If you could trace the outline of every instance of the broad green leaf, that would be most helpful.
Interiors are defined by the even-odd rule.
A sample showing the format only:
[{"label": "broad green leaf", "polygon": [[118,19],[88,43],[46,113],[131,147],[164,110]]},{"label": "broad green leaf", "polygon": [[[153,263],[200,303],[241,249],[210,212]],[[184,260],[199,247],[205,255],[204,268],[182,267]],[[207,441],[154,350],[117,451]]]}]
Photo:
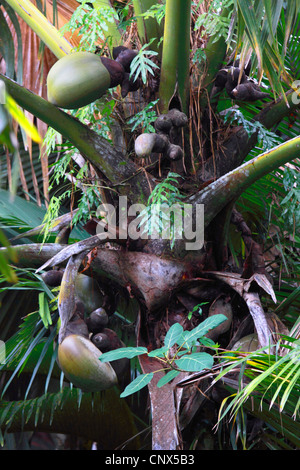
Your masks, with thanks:
[{"label": "broad green leaf", "polygon": [[152,380],[154,373],[150,373],[146,374],[142,374],[140,375],[130,383],[120,395],[123,398],[138,391],[144,387]]},{"label": "broad green leaf", "polygon": [[148,353],[148,356],[151,357],[160,357],[164,356],[164,355],[169,349],[169,347],[167,346],[163,346],[163,347],[156,349]]},{"label": "broad green leaf", "polygon": [[206,347],[210,347],[212,348],[216,347],[216,343],[211,339],[204,336],[200,338],[199,339],[199,343],[204,346]]},{"label": "broad green leaf", "polygon": [[178,375],[180,374],[180,371],[174,370],[170,370],[170,371],[166,373],[164,377],[163,377],[158,381],[157,386],[159,388],[161,387],[172,380]]},{"label": "broad green leaf", "polygon": [[221,314],[216,314],[218,315],[213,315],[209,317],[201,323],[195,328],[189,332],[185,334],[185,340],[188,344],[192,341],[194,341],[203,336],[209,331],[224,322],[227,318],[225,315]]},{"label": "broad green leaf", "polygon": [[209,369],[213,366],[214,360],[212,356],[204,352],[199,352],[201,353],[194,353],[190,355],[186,355],[179,359],[175,361],[177,367],[181,369],[186,371],[193,372],[200,371],[206,368]]},{"label": "broad green leaf", "polygon": [[184,332],[183,330],[179,343],[180,341],[180,345],[185,345],[183,346],[189,350],[193,345],[195,340],[193,337],[190,340],[190,335],[191,331],[185,330]]},{"label": "broad green leaf", "polygon": [[164,341],[165,346],[169,348],[173,346],[176,342],[178,345],[178,342],[181,337],[183,332],[183,327],[178,323],[176,323],[171,326],[166,335]]},{"label": "broad green leaf", "polygon": [[103,362],[108,362],[124,358],[126,358],[130,359],[139,355],[145,354],[148,352],[146,347],[125,347],[123,348],[119,348],[102,354],[99,359]]}]

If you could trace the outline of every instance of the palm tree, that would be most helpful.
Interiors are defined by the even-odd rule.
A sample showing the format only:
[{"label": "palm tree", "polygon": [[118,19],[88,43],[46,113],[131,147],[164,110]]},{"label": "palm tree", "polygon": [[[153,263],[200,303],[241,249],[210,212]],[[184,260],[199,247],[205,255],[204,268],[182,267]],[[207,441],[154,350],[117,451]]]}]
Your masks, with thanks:
[{"label": "palm tree", "polygon": [[[83,435],[100,442],[105,449],[128,440],[133,449],[142,445],[132,437],[141,427],[132,419],[142,411],[123,399],[128,386],[142,394],[141,384],[147,385],[151,404],[152,449],[184,449],[183,440],[201,407],[203,398],[190,375],[194,370],[197,380],[210,367],[207,356],[213,357],[217,342],[224,348],[231,347],[245,335],[255,332],[259,346],[264,352],[288,330],[295,317],[280,317],[273,312],[277,294],[284,295],[282,312],[286,313],[295,298],[294,282],[299,274],[290,247],[300,243],[296,234],[281,236],[289,220],[296,225],[298,205],[289,213],[295,197],[290,194],[285,218],[275,205],[271,219],[268,213],[273,205],[265,201],[271,196],[284,198],[286,188],[296,184],[299,140],[297,123],[286,126],[292,115],[297,116],[299,106],[295,81],[298,71],[293,59],[298,49],[299,3],[278,1],[273,6],[267,1],[250,4],[241,0],[203,3],[179,0],[135,0],[130,8],[122,2],[97,1],[81,5],[70,15],[75,2],[55,2],[57,9],[43,2],[47,17],[28,0],[24,9],[14,0],[5,0],[0,19],[6,25],[5,74],[0,75],[10,96],[31,115],[43,137],[50,125],[45,141],[50,148],[50,135],[59,140],[59,156],[54,165],[55,194],[49,196],[48,152],[42,146],[43,201],[36,181],[34,189],[39,211],[36,218],[17,234],[13,211],[1,219],[14,226],[17,284],[3,289],[5,293],[29,288],[36,292],[37,311],[25,317],[20,332],[6,330],[7,362],[3,367],[9,377],[2,391],[4,397],[19,371],[31,374],[22,404],[7,400],[1,403],[0,428],[12,431],[32,429],[37,421],[40,429]],[[130,71],[135,81],[124,75],[103,97],[84,108],[68,111],[60,109],[46,99],[45,79],[52,64],[70,53],[73,45],[82,50],[95,51],[112,58],[112,68],[121,62],[117,47],[124,44],[131,58]],[[122,225],[117,226],[118,237],[109,240],[108,245],[95,233],[96,226],[110,229],[109,220],[102,221],[97,206],[109,203],[119,210],[123,200],[120,196],[127,196],[131,204],[144,203],[144,220],[150,223],[154,204],[204,206],[204,244],[196,250],[188,250],[187,240],[179,237],[153,239],[149,236],[136,240],[122,237]],[[109,329],[105,328],[108,350],[127,345],[126,358],[139,355],[137,381],[131,382],[126,373],[119,375],[116,389],[114,361],[107,364],[89,355],[90,339],[78,340],[89,323],[90,313],[101,305],[109,314]],[[106,390],[92,399],[86,379],[65,370],[61,351],[60,365],[75,388],[49,394],[49,382],[61,376],[55,357],[75,331],[83,367],[101,369],[98,387]],[[179,365],[179,356],[164,355],[167,366],[162,369],[162,358],[150,352],[163,346],[173,348],[195,331],[201,333],[186,353],[187,359],[194,358],[195,366]],[[42,63],[34,48],[22,67],[21,45],[34,32],[45,44]],[[27,397],[38,374],[46,376],[45,394],[34,398]],[[34,59],[43,65],[42,85],[33,86],[31,70]],[[113,403],[115,413],[106,421],[113,430],[111,437],[106,435],[107,427],[98,425]],[[209,331],[203,331],[202,325],[214,315],[222,315],[223,327],[212,321]],[[78,279],[84,275],[88,283],[88,295],[82,300]],[[87,303],[98,284],[101,299],[88,308]],[[78,317],[74,327],[74,312],[84,301],[85,319]],[[61,202],[69,198],[71,213],[59,213]],[[204,392],[210,383],[210,373],[199,384]],[[64,27],[65,37],[61,36],[51,22]],[[30,146],[32,175],[37,166]],[[274,256],[275,247],[281,250],[281,263]],[[84,431],[91,419],[95,425],[90,433]],[[75,422],[69,418],[75,408],[79,410]],[[170,331],[181,333],[170,343]],[[63,425],[57,403],[63,403]],[[16,76],[14,44],[18,44]],[[120,418],[131,425],[120,428]],[[25,202],[16,198],[14,203],[19,207]],[[57,276],[52,290],[49,278]],[[26,223],[20,213],[16,223]],[[2,315],[6,320],[10,312],[8,307]],[[27,200],[28,211],[33,209]]]}]

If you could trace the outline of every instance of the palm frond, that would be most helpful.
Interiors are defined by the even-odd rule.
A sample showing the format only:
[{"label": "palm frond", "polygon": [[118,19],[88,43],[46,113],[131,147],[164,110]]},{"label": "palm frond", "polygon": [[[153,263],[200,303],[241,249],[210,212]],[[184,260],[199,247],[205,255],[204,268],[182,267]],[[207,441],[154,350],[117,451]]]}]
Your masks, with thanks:
[{"label": "palm frond", "polygon": [[[264,74],[266,75],[275,95],[279,95],[284,94],[283,82],[290,87],[295,79],[284,66],[284,62],[287,48],[286,47],[291,32],[294,28],[299,6],[297,0],[292,0],[285,9],[284,0],[274,1],[265,0],[261,2],[252,2],[251,8],[249,8],[249,2],[245,0],[236,0],[237,16],[238,27],[236,40],[237,46],[236,54],[239,52],[244,62],[249,55],[250,51],[254,52],[255,59],[252,65],[252,70],[257,68],[257,74],[259,82],[262,80]],[[277,35],[277,31],[282,21],[285,21],[285,30],[283,36],[283,46],[280,51],[278,46]]]},{"label": "palm frond", "polygon": [[2,442],[7,432],[12,432],[28,430],[33,430],[37,427],[47,432],[60,432],[84,437],[93,441],[100,442],[104,449],[123,447],[130,450],[139,449],[139,439],[137,435],[137,429],[132,415],[126,402],[120,398],[116,390],[111,390],[93,394],[83,393],[78,389],[65,388],[57,393],[48,393],[36,398],[23,401],[0,401],[0,433],[3,431]]},{"label": "palm frond", "polygon": [[[214,381],[224,380],[225,386],[231,390],[232,395],[222,402],[219,415],[219,423],[224,417],[229,415],[231,419],[244,407],[251,413],[270,424],[278,423],[274,428],[286,437],[293,445],[300,446],[299,433],[300,429],[299,418],[299,407],[300,375],[299,364],[300,350],[297,340],[291,337],[283,337],[284,345],[288,352],[284,356],[271,355],[263,353],[259,350],[251,353],[242,352],[227,352],[223,358],[227,357],[232,362],[229,367],[225,367]],[[227,374],[231,371],[238,371],[241,367],[243,371],[243,379],[241,374],[236,380],[227,380]]]},{"label": "palm frond", "polygon": [[[46,212],[46,207],[40,207],[32,201],[27,201],[21,197],[17,196],[11,197],[10,191],[2,190],[0,188],[0,228],[2,228],[9,238],[13,238],[23,233],[24,233],[24,237],[23,241],[28,241],[26,232],[37,227],[42,226]],[[74,227],[71,233],[71,239],[82,239],[86,238],[86,233],[79,225]],[[34,234],[35,240],[42,240],[44,235],[38,233]],[[47,240],[54,240],[55,236],[51,233],[47,236]],[[60,209],[59,215],[63,215],[64,210]]]},{"label": "palm frond", "polygon": [[[49,307],[49,314],[46,321],[40,309],[25,316],[16,333],[6,340],[6,362],[0,366],[1,370],[11,370],[13,371],[1,393],[4,394],[17,375],[21,372],[27,371],[31,376],[26,393],[27,396],[34,380],[38,373],[41,373],[41,364],[43,364],[43,372],[47,377],[46,383],[49,383],[49,376],[53,369],[53,357],[56,357],[56,352],[53,347],[53,343],[57,333],[55,325],[58,318],[55,302],[53,305],[54,311],[50,303],[55,300],[55,296],[45,284],[40,276],[20,270],[18,273],[18,283],[15,284],[13,290],[22,293],[30,290],[43,293],[46,297]],[[4,284],[2,279],[2,286],[0,290],[6,292],[11,289]],[[6,320],[1,316],[1,322]],[[52,326],[49,330],[49,322]],[[53,313],[50,318],[51,309]]]},{"label": "palm frond", "polygon": [[[9,259],[7,259],[1,252],[0,254],[0,273],[3,275],[7,282],[13,283],[17,281],[17,277],[14,270],[9,264]],[[9,257],[13,260],[16,261],[16,257],[15,257],[13,249],[11,248],[9,243],[6,237],[0,229],[0,244],[8,248]]]}]

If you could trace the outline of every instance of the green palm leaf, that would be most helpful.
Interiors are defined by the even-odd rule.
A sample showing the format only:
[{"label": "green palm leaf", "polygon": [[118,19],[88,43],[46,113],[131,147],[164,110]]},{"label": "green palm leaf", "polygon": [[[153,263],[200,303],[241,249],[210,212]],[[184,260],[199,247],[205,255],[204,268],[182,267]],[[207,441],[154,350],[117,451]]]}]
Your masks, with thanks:
[{"label": "green palm leaf", "polygon": [[[266,0],[259,2],[243,0],[236,0],[237,16],[237,22],[238,26],[236,42],[238,47],[236,53],[240,52],[243,65],[251,50],[255,53],[255,59],[252,66],[252,70],[257,67],[257,74],[259,81],[266,75],[275,94],[279,95],[284,92],[282,81],[290,86],[295,78],[288,73],[284,66],[284,61],[288,42],[292,31],[295,27],[299,5],[298,0],[293,0],[285,7],[283,0],[277,1]],[[281,52],[278,48],[277,29],[281,26],[283,20],[285,24],[285,30],[283,34],[283,46]]]},{"label": "green palm leaf", "polygon": [[[285,337],[289,344],[284,344],[288,349],[288,353],[281,357],[260,353],[260,351],[256,351],[252,353],[229,353],[230,360],[233,361],[230,367],[225,367],[216,379],[217,380],[223,379],[226,385],[226,374],[231,370],[236,370],[240,367],[244,367],[244,374],[248,379],[246,385],[241,384],[236,380],[236,388],[239,389],[230,396],[232,398],[224,400],[220,409],[219,422],[227,415],[234,416],[244,407],[249,411],[272,425],[272,423],[284,422],[283,427],[276,425],[276,429],[281,432],[291,440],[291,442],[299,447],[300,444],[299,437],[300,426],[299,421],[299,410],[300,372],[299,365],[300,351],[298,343],[291,337]],[[249,402],[250,396],[257,406],[253,407]],[[232,392],[232,381],[230,388]]]},{"label": "green palm leaf", "polygon": [[139,440],[136,436],[137,430],[131,413],[125,400],[120,399],[118,393],[114,390],[109,390],[109,393],[97,393],[93,396],[89,393],[83,393],[77,389],[66,388],[56,393],[48,393],[33,399],[22,401],[0,401],[0,433],[33,430],[37,427],[47,432],[60,432],[85,437],[90,440],[100,442],[104,449],[116,448],[121,445],[125,445],[125,449],[139,449]]}]

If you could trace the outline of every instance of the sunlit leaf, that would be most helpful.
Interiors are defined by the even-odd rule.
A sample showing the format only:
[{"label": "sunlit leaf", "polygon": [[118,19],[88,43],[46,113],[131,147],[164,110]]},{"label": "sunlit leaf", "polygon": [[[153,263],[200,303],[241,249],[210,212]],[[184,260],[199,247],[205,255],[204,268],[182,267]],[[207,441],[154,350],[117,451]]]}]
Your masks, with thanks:
[{"label": "sunlit leaf", "polygon": [[171,326],[166,335],[164,341],[165,346],[169,348],[173,346],[176,342],[178,345],[178,342],[180,339],[182,335],[183,331],[183,326],[178,323],[176,323]]},{"label": "sunlit leaf", "polygon": [[193,372],[200,371],[206,368],[209,369],[213,366],[214,360],[212,356],[206,353],[202,352],[198,353],[188,354],[175,361],[177,367],[181,369],[181,370]]},{"label": "sunlit leaf", "polygon": [[45,295],[45,292],[40,292],[39,295],[39,312],[45,327],[46,328],[48,328],[52,323],[49,306],[47,299]]},{"label": "sunlit leaf", "polygon": [[100,357],[100,361],[105,362],[114,361],[119,359],[126,358],[130,359],[139,355],[141,355],[147,353],[147,348],[143,347],[126,347],[124,348],[119,348],[115,350],[110,351],[103,353]]},{"label": "sunlit leaf", "polygon": [[6,101],[5,106],[7,110],[16,121],[22,127],[26,133],[33,141],[37,142],[41,142],[41,138],[38,132],[36,127],[32,124],[30,122],[25,116],[23,112],[12,97],[8,95],[6,97]]},{"label": "sunlit leaf", "polygon": [[226,316],[222,314],[216,314],[218,315],[213,315],[209,317],[202,322],[195,328],[189,332],[185,332],[185,341],[189,343],[192,341],[194,341],[203,336],[209,331],[222,323],[227,320]]}]

